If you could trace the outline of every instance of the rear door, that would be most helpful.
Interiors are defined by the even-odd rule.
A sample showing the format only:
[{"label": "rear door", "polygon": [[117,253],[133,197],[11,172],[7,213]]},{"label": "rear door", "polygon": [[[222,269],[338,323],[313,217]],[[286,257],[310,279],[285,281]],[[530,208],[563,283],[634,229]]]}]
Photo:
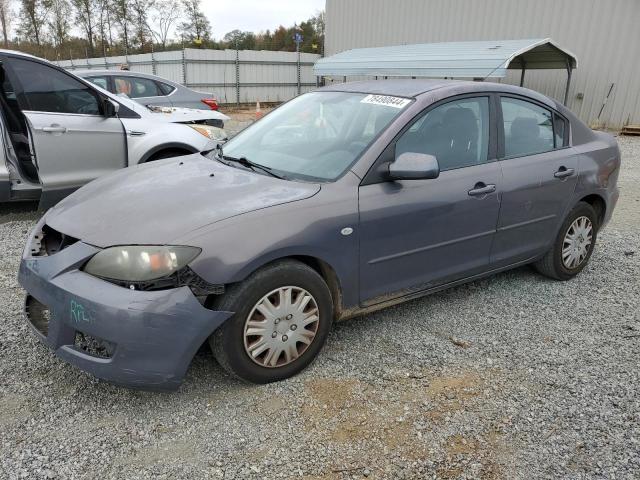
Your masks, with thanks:
[{"label": "rear door", "polygon": [[499,123],[499,134],[502,139],[500,164],[504,181],[498,230],[492,252],[492,263],[497,267],[528,260],[549,248],[563,219],[577,182],[578,154],[569,145],[569,134],[568,121],[547,107],[522,97],[502,95],[499,102],[502,117]]},{"label": "rear door", "polygon": [[7,57],[12,82],[16,87],[17,101],[29,125],[35,154],[37,171],[42,185],[43,196],[54,202],[91,180],[111,171],[127,166],[126,151],[126,138],[121,121],[116,117],[105,118],[100,94],[74,77],[59,69],[35,60],[13,57]]}]

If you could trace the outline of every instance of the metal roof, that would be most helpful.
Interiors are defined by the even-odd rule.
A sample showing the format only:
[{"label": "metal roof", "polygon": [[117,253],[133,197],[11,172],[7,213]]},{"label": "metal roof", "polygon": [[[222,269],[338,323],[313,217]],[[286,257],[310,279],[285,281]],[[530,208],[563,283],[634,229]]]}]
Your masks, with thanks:
[{"label": "metal roof", "polygon": [[559,69],[576,68],[577,62],[575,55],[558,45],[549,38],[509,40],[449,42],[353,49],[328,57],[319,59],[314,66],[314,73],[318,76],[398,76],[470,78],[496,78],[505,77],[507,69]]}]

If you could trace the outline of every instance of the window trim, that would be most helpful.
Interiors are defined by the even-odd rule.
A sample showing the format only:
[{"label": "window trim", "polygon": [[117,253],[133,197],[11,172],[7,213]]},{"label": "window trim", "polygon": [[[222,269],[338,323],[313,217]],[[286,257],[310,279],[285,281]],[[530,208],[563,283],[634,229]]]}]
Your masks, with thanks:
[{"label": "window trim", "polygon": [[475,166],[489,164],[499,160],[498,154],[497,133],[497,112],[494,98],[496,95],[490,91],[479,91],[450,96],[433,103],[429,105],[414,115],[396,135],[389,143],[375,161],[374,161],[361,182],[359,186],[364,186],[379,183],[383,183],[389,181],[381,167],[386,164],[392,163],[395,159],[395,147],[398,140],[418,121],[432,110],[449,103],[470,98],[488,98],[489,134],[487,156],[486,162],[476,165],[472,165],[446,170],[447,171],[452,171]]},{"label": "window trim", "polygon": [[[496,102],[496,124],[498,136],[498,145],[497,156],[498,160],[508,160],[538,155],[570,148],[570,136],[571,122],[563,115],[555,109],[530,97],[506,92],[495,92]],[[553,149],[540,152],[509,156],[505,155],[505,136],[503,115],[501,99],[504,98],[511,98],[532,104],[546,110],[551,114],[552,122],[552,132],[554,145]],[[559,148],[555,147],[555,125],[554,114],[556,114],[565,121],[566,128],[563,137],[563,146]]]}]

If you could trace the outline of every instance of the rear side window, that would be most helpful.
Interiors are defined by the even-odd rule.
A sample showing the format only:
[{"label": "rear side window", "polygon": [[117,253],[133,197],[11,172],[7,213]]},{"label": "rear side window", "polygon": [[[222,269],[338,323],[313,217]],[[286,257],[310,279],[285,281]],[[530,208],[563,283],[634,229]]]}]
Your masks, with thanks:
[{"label": "rear side window", "polygon": [[128,76],[114,77],[115,89],[115,94],[124,94],[131,98],[153,97],[163,95],[160,91],[158,86],[155,81],[145,78]]},{"label": "rear side window", "polygon": [[505,156],[510,157],[529,155],[546,152],[554,149],[554,135],[552,119],[552,115],[550,111],[532,103],[514,98],[501,97],[504,130]]},{"label": "rear side window", "polygon": [[438,161],[440,170],[445,171],[480,164],[487,163],[489,139],[489,104],[488,97],[461,99],[444,104],[430,110],[417,120],[397,141],[395,153],[396,157],[405,152],[421,153],[434,155]]},{"label": "rear side window", "polygon": [[156,82],[159,88],[163,95],[168,95],[173,92],[176,88],[174,86],[161,82]]},{"label": "rear side window", "polygon": [[86,85],[71,76],[49,66],[33,61],[13,58],[10,63],[23,88],[26,105],[20,105],[23,110],[46,112],[99,115],[100,109],[98,98],[95,92]]}]

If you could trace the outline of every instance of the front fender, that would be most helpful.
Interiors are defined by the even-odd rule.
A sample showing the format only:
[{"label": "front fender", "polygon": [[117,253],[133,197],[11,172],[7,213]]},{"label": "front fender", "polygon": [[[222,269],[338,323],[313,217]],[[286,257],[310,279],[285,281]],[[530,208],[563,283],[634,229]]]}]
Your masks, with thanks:
[{"label": "front fender", "polygon": [[[209,283],[224,284],[239,282],[264,265],[278,259],[299,256],[311,257],[327,264],[332,268],[342,289],[342,300],[345,308],[358,306],[358,227],[357,185],[353,188],[337,184],[323,185],[317,194],[312,197],[242,214],[219,222],[177,239],[176,243],[200,247],[204,252],[189,266]],[[340,232],[346,227],[353,228],[353,234],[345,235]]]},{"label": "front fender", "polygon": [[167,146],[178,145],[194,153],[202,151],[209,142],[208,138],[186,125],[172,123],[154,122],[143,118],[141,119],[122,119],[127,135],[129,166],[142,163],[154,153]]}]

